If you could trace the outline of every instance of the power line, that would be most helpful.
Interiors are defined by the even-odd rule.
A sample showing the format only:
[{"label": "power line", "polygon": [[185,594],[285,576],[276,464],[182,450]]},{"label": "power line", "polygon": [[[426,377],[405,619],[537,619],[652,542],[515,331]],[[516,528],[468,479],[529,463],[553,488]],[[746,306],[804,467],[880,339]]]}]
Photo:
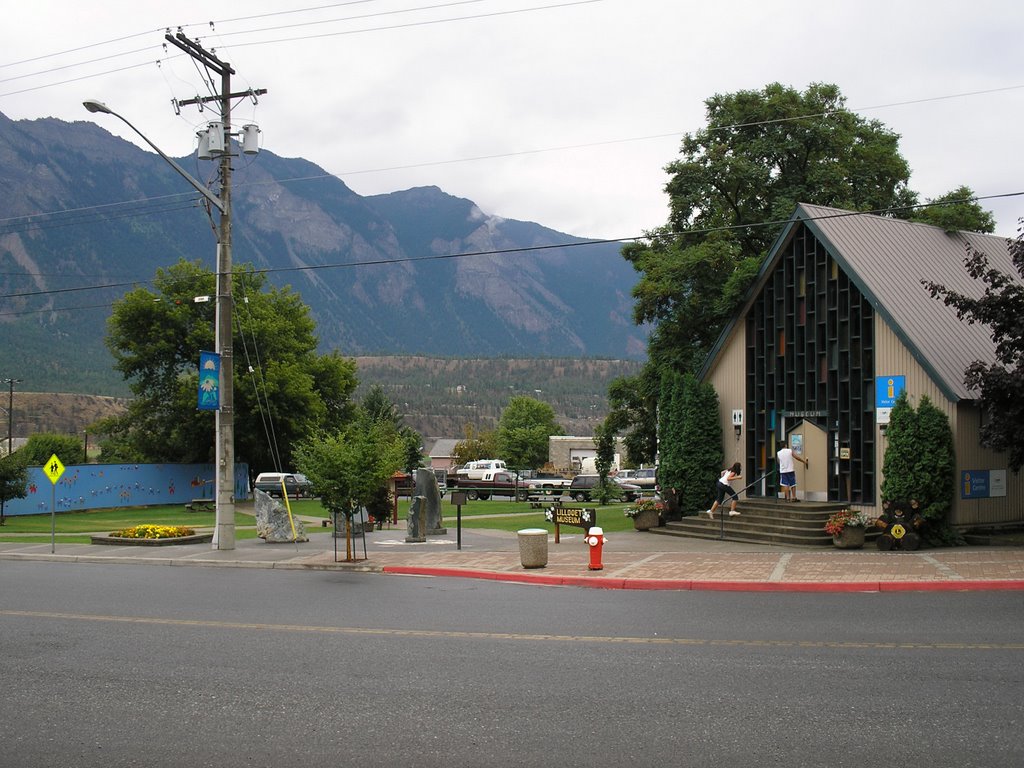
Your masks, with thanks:
[{"label": "power line", "polygon": [[[232,44],[234,48],[248,46],[300,41],[328,37],[398,29],[541,11],[571,6],[604,2],[604,0],[573,0],[568,2],[518,9],[402,24],[301,36],[271,40],[257,40]],[[454,0],[450,2],[346,17],[232,32],[216,33],[219,38],[268,32],[306,26],[322,26],[327,24],[430,10],[486,1],[482,0]],[[8,92],[0,93],[0,97],[22,94],[149,65],[175,59],[181,55],[165,55],[161,58],[84,76]],[[0,83],[44,75],[74,67],[143,52],[151,48],[147,47],[3,79]],[[60,53],[50,54],[7,64],[0,65],[0,69],[88,49],[153,33],[144,32],[88,46],[84,46]],[[371,0],[357,0],[357,2],[342,3],[320,7],[327,8],[368,2]],[[260,18],[279,14],[266,14],[261,16],[242,17],[225,22]],[[164,47],[160,45],[151,47],[155,52],[163,51]],[[197,23],[174,27],[180,29],[197,26]],[[214,29],[216,22],[211,21],[209,25]]]},{"label": "power line", "polygon": [[[606,239],[591,239],[572,242],[479,251],[475,251],[350,262],[270,268],[252,268],[252,273],[267,275],[291,272],[303,272],[435,261],[441,261],[484,256],[508,255],[648,240],[653,239],[649,234]],[[815,217],[808,217],[803,221],[812,221],[868,215],[883,215],[932,207],[940,207],[992,199],[1024,196],[1024,191],[999,194],[861,211],[842,211]],[[22,298],[114,288],[151,283],[152,280],[136,281],[1,295],[0,299]],[[703,235],[747,229],[785,226],[791,219],[783,219],[689,230],[684,234],[693,235]],[[0,317],[38,312],[43,310],[27,310],[23,312],[0,313]],[[44,311],[69,311],[51,308]]]},{"label": "power line", "polygon": [[[671,132],[641,136],[495,153],[390,166],[386,166],[279,179],[257,182],[242,182],[235,185],[239,187],[251,187],[270,184],[283,184],[334,178],[341,180],[345,177],[446,165],[507,158],[652,140],[682,136],[687,132]],[[863,107],[814,113],[762,121],[728,124],[707,129],[713,131],[734,130],[751,127],[825,117],[842,112],[856,113],[860,111],[867,111],[1016,90],[1024,88],[1022,84],[998,88],[948,94]],[[7,223],[25,218],[56,215],[64,212],[40,212],[20,217],[0,219],[0,227]],[[125,204],[118,202],[76,209],[82,211]],[[159,198],[142,198],[148,200]]]}]

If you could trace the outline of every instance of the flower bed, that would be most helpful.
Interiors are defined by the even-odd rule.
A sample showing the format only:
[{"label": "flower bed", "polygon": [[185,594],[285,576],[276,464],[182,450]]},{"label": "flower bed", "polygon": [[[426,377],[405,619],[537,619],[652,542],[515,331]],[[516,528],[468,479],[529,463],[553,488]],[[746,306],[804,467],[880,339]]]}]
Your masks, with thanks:
[{"label": "flower bed", "polygon": [[91,542],[98,544],[119,544],[130,545],[159,546],[179,544],[204,543],[212,540],[213,533],[198,534],[191,528],[180,526],[168,526],[143,524],[113,532],[105,536],[91,536]]}]

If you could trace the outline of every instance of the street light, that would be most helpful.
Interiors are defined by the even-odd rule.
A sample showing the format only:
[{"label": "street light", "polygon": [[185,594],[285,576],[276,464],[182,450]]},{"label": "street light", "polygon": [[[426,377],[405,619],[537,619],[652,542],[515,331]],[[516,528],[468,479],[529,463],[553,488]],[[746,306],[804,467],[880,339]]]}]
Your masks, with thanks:
[{"label": "street light", "polygon": [[215,475],[216,525],[213,543],[214,549],[229,550],[235,549],[234,494],[235,480],[233,390],[232,300],[230,162],[230,123],[227,115],[224,124],[225,151],[221,158],[221,196],[217,197],[162,151],[127,119],[98,100],[85,100],[82,105],[91,113],[109,114],[119,119],[130,128],[214,207],[221,213],[217,247],[217,277],[215,339],[215,352],[221,357],[220,376],[220,405],[215,414],[215,450],[216,458]]},{"label": "street light", "polygon": [[91,113],[109,114],[121,120],[141,138],[163,159],[169,164],[213,205],[223,214],[225,208],[221,200],[195,179],[173,159],[168,156],[128,120],[99,101],[90,99],[83,102],[83,106]]}]

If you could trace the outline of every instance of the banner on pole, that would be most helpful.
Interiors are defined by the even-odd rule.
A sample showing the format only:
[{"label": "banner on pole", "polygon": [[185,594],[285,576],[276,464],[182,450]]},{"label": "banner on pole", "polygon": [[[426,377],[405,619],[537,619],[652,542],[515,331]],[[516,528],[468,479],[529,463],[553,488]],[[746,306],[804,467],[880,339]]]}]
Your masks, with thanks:
[{"label": "banner on pole", "polygon": [[198,399],[196,407],[200,410],[219,410],[220,355],[216,353],[201,351],[199,365]]}]

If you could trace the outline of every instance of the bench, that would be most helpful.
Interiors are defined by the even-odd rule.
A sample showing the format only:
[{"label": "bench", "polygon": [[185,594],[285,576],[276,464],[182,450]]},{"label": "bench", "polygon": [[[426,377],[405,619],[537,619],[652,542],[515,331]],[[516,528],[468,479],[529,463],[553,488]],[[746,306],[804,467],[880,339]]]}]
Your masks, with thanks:
[{"label": "bench", "polygon": [[211,498],[202,498],[198,499],[193,499],[189,502],[185,504],[185,509],[189,511],[214,511],[215,507],[215,500]]}]

